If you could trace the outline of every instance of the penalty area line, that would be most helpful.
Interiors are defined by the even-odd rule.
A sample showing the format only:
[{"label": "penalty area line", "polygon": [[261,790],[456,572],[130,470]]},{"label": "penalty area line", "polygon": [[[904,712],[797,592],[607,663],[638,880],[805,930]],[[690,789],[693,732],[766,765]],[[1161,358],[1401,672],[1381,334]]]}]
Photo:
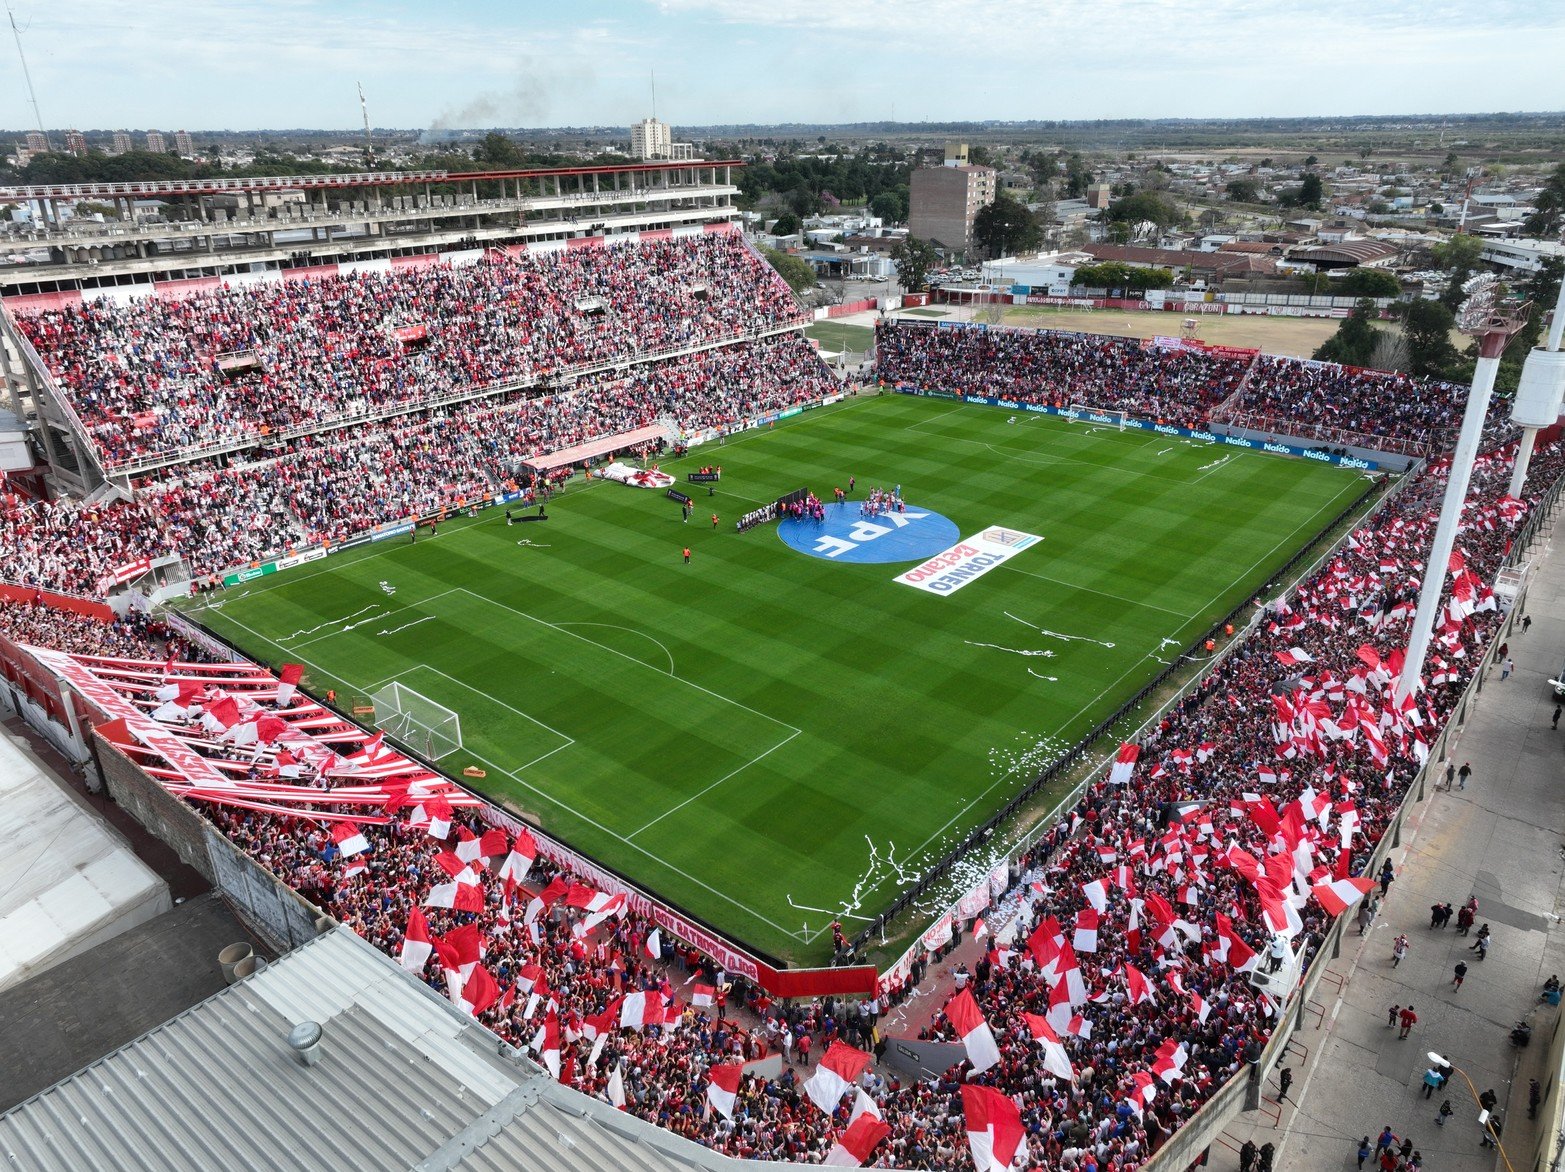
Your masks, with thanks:
[{"label": "penalty area line", "polygon": [[754,765],[772,753],[784,747],[799,735],[801,730],[796,730],[788,736],[760,754],[746,762],[631,833],[629,838],[633,838],[673,814],[694,802],[736,775]]}]

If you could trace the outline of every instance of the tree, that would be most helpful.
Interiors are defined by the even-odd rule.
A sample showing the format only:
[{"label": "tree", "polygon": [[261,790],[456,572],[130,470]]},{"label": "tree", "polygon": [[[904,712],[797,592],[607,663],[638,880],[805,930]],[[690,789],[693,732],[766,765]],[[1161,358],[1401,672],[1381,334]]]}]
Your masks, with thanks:
[{"label": "tree", "polygon": [[1073,152],[1067,157],[1065,171],[1066,184],[1065,189],[1068,198],[1076,199],[1084,196],[1093,179],[1092,172],[1088,170],[1080,153]]},{"label": "tree", "polygon": [[1447,274],[1448,284],[1440,299],[1445,306],[1454,312],[1465,298],[1462,287],[1478,268],[1483,243],[1480,238],[1466,233],[1456,235],[1446,242],[1432,246],[1430,250],[1437,266]]},{"label": "tree", "polygon": [[1396,297],[1402,292],[1400,282],[1392,273],[1379,269],[1355,267],[1345,274],[1335,283],[1340,295],[1371,298]]},{"label": "tree", "polygon": [[932,243],[910,235],[895,245],[890,255],[897,269],[899,283],[905,292],[919,292],[927,288],[928,273],[939,265],[939,254]]},{"label": "tree", "polygon": [[881,191],[870,200],[870,212],[887,224],[900,223],[905,219],[905,205],[895,191]]},{"label": "tree", "polygon": [[1123,224],[1133,233],[1136,225],[1146,222],[1152,222],[1160,232],[1177,224],[1183,219],[1177,204],[1170,198],[1159,193],[1141,192],[1115,200],[1106,210],[1105,217],[1108,222]]},{"label": "tree", "polygon": [[526,160],[524,154],[518,145],[506,135],[497,131],[492,131],[485,135],[473,152],[473,161],[495,168],[514,168],[522,166]]},{"label": "tree", "polygon": [[1317,165],[1319,161],[1318,157],[1311,153],[1304,161],[1303,165],[1307,168],[1311,168]]},{"label": "tree", "polygon": [[1229,199],[1236,202],[1247,203],[1254,203],[1259,200],[1261,189],[1259,182],[1252,178],[1243,178],[1231,181],[1226,186],[1226,192]]},{"label": "tree", "polygon": [[1429,377],[1445,377],[1447,371],[1458,362],[1459,356],[1450,339],[1450,334],[1455,324],[1455,316],[1451,309],[1440,302],[1420,299],[1409,304],[1404,317],[1403,332],[1407,343],[1409,368],[1412,374]]},{"label": "tree", "polygon": [[782,213],[773,224],[771,232],[775,236],[789,236],[799,233],[802,229],[802,225],[798,216],[790,210]]},{"label": "tree", "polygon": [[814,269],[800,257],[768,248],[763,250],[766,259],[795,293],[799,294],[816,286],[818,282]]},{"label": "tree", "polygon": [[1535,236],[1552,238],[1559,233],[1565,214],[1565,162],[1556,167],[1539,192],[1534,202],[1535,212],[1526,219],[1524,226],[1527,232]]},{"label": "tree", "polygon": [[1143,268],[1116,261],[1108,261],[1096,264],[1080,266],[1075,271],[1071,284],[1077,287],[1130,290],[1163,289],[1173,287],[1174,276],[1171,270],[1164,268]]},{"label": "tree", "polygon": [[1042,241],[1042,230],[1027,207],[1002,191],[991,203],[979,209],[974,222],[974,238],[995,257],[1036,251]]},{"label": "tree", "polygon": [[1312,208],[1320,208],[1324,195],[1324,185],[1319,175],[1312,172],[1305,175],[1299,188],[1300,203],[1304,206]]},{"label": "tree", "polygon": [[1335,362],[1345,366],[1369,367],[1377,344],[1378,332],[1372,323],[1379,314],[1373,302],[1366,298],[1359,301],[1348,317],[1342,320],[1336,332],[1323,343],[1312,355],[1316,360]]}]

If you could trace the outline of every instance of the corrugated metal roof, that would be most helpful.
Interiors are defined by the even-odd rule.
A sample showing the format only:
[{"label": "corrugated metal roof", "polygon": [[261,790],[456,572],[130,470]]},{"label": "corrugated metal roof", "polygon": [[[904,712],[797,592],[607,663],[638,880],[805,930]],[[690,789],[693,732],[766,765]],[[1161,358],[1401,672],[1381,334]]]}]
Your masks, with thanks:
[{"label": "corrugated metal roof", "polygon": [[[0,1159],[15,1172],[182,1172],[228,1167],[287,1170],[334,1166],[495,1172],[534,1168],[567,1171],[761,1168],[760,1164],[731,1160],[559,1085],[539,1067],[515,1057],[498,1039],[345,928],[338,927],[0,1116]],[[303,1067],[287,1043],[288,1030],[304,1020],[323,1025],[322,1061]]]}]

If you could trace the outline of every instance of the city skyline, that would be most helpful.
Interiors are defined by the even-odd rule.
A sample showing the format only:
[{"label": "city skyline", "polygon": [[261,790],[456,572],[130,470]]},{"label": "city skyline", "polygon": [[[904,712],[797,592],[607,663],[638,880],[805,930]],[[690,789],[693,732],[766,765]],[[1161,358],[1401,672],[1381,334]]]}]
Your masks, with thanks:
[{"label": "city skyline", "polygon": [[[1448,2],[1364,5],[1332,0],[1313,6],[1308,22],[1278,0],[1205,5],[1189,0],[1104,0],[1088,9],[1055,0],[1017,0],[997,27],[992,8],[971,0],[919,7],[878,0],[848,6],[813,0],[778,7],[755,0],[606,0],[567,18],[551,5],[508,6],[484,0],[434,10],[404,2],[280,0],[262,7],[212,0],[192,22],[188,5],[152,0],[130,8],[104,0],[83,0],[67,9],[19,0],[15,8],[43,122],[49,127],[233,130],[298,127],[352,130],[361,119],[355,83],[363,82],[375,126],[443,130],[519,127],[628,125],[653,112],[652,75],[656,73],[656,116],[674,125],[1057,119],[1315,117],[1551,109],[1560,103],[1552,62],[1565,52],[1565,11],[1501,0],[1478,10]],[[11,69],[0,120],[22,128],[33,124],[21,70]]]}]

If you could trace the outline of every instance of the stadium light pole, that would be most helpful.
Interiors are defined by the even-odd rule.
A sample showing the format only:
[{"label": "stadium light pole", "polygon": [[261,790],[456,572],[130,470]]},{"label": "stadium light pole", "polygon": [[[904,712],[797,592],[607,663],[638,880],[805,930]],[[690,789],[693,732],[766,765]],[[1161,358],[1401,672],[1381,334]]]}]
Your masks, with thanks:
[{"label": "stadium light pole", "polygon": [[1514,461],[1508,493],[1519,498],[1524,485],[1538,428],[1550,426],[1558,420],[1565,397],[1565,354],[1560,351],[1562,336],[1565,331],[1565,281],[1562,280],[1545,346],[1534,348],[1527,356],[1513,406],[1512,419],[1524,429]]},{"label": "stadium light pole", "polygon": [[1498,283],[1492,274],[1483,274],[1467,281],[1462,288],[1467,295],[1458,314],[1458,327],[1477,341],[1479,353],[1461,428],[1451,462],[1445,494],[1425,570],[1414,621],[1395,697],[1399,704],[1416,689],[1428,649],[1462,509],[1469,488],[1474,461],[1478,451],[1504,345],[1526,324],[1526,305],[1497,306]]},{"label": "stadium light pole", "polygon": [[[1470,1078],[1465,1071],[1458,1067],[1447,1058],[1434,1051],[1429,1051],[1426,1056],[1433,1063],[1440,1066],[1446,1066],[1460,1074],[1468,1087],[1476,1105],[1484,1110],[1480,1096]],[[1487,1121],[1481,1125],[1495,1144],[1506,1167],[1511,1172],[1515,1172],[1498,1136]]]}]

